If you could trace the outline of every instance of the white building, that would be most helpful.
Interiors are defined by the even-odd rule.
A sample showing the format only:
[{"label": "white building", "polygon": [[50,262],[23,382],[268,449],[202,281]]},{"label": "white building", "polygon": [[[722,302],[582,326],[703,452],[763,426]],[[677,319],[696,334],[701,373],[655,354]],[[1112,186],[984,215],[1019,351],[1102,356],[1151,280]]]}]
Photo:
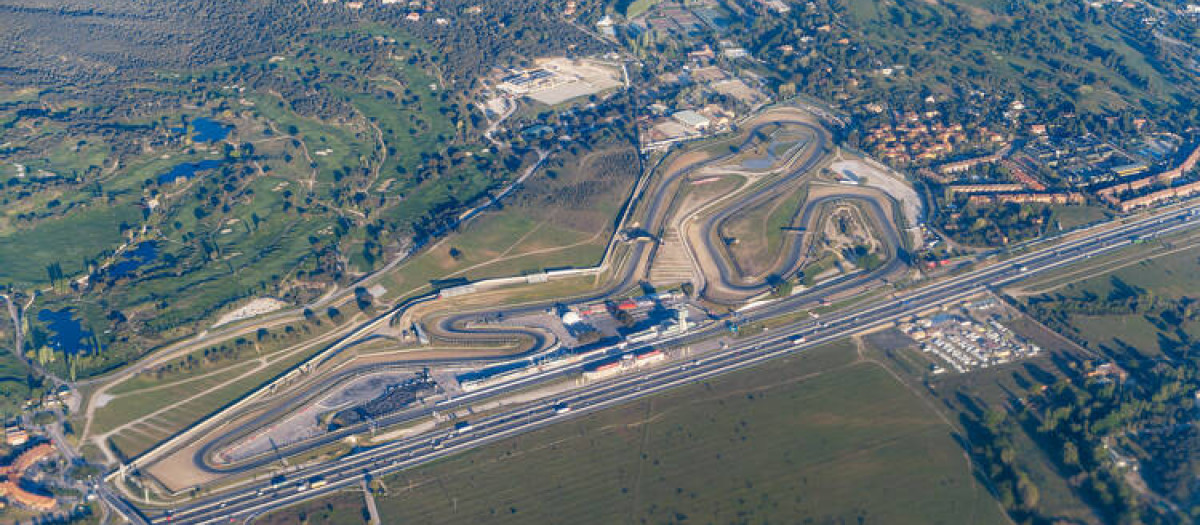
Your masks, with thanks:
[{"label": "white building", "polygon": [[674,113],[672,116],[675,120],[691,128],[701,131],[708,129],[711,124],[710,119],[692,110],[684,110]]}]

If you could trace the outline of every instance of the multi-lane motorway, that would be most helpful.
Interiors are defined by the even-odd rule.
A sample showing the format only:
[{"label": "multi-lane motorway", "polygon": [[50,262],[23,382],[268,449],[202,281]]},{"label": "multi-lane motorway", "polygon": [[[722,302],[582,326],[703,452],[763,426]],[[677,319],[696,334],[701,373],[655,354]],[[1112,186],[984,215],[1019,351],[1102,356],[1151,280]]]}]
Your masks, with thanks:
[{"label": "multi-lane motorway", "polygon": [[[1200,203],[1191,203],[1186,206],[1162,211],[1139,219],[1093,228],[1070,240],[1026,252],[990,266],[949,277],[899,295],[774,330],[765,335],[735,340],[728,348],[639,373],[631,373],[588,385],[573,393],[537,405],[509,411],[472,421],[469,428],[444,429],[363,450],[328,463],[303,468],[290,473],[281,481],[257,483],[199,500],[172,511],[153,513],[154,523],[218,523],[244,520],[264,512],[359,483],[364,476],[373,477],[422,464],[455,453],[549,425],[566,418],[616,405],[636,398],[747,367],[895,321],[929,308],[963,299],[990,287],[999,286],[1127,245],[1139,239],[1195,226],[1200,220],[1193,215],[1200,207]],[[794,301],[778,301],[745,314],[747,322],[782,314],[796,307]],[[553,379],[592,364],[586,362],[558,371],[530,376],[522,384]],[[719,328],[713,327],[688,338],[712,337]],[[500,391],[473,393],[453,403],[466,403],[475,395],[494,394]],[[804,342],[797,343],[797,336],[805,336]]]}]

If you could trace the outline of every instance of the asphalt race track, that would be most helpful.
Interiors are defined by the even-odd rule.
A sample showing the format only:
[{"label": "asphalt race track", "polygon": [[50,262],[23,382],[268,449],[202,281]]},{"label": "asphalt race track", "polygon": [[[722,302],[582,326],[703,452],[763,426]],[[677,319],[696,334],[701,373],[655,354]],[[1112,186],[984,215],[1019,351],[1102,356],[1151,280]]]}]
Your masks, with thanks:
[{"label": "asphalt race track", "polygon": [[[780,124],[800,127],[810,133],[812,142],[803,149],[805,157],[781,177],[743,197],[705,222],[704,227],[709,231],[733,213],[759,203],[809,171],[828,153],[827,131],[801,120],[781,119],[757,124],[737,149],[725,155],[687,166],[663,177],[655,186],[647,217],[651,232],[663,229],[676,194],[674,183],[706,166],[718,164],[736,155],[752,141],[760,129]],[[503,361],[539,352],[554,344],[553,336],[540,330],[515,327],[466,327],[470,323],[497,316],[514,317],[544,311],[557,305],[560,301],[543,301],[523,305],[480,311],[455,313],[439,317],[430,331],[435,337],[481,343],[523,337],[532,342],[523,354],[498,358],[485,358],[430,361],[407,361],[396,365],[415,366],[454,363]],[[303,442],[280,447],[276,452],[232,465],[214,463],[213,456],[216,451],[282,416],[297,403],[289,403],[271,408],[253,419],[205,440],[192,459],[196,466],[205,472],[226,474],[245,472],[278,461],[278,457],[298,454],[364,431],[366,424],[352,425]],[[825,296],[863,287],[905,267],[903,261],[894,255],[899,246],[899,234],[878,201],[857,195],[823,197],[807,202],[798,212],[802,224],[812,225],[824,205],[842,199],[851,199],[862,202],[884,234],[884,242],[893,253],[884,266],[872,272],[846,276],[826,284],[823,295],[801,294],[788,303],[815,302]],[[592,302],[606,300],[635,286],[648,269],[651,252],[648,243],[633,243],[629,260],[637,264],[626,264],[622,273],[603,288],[571,302]],[[764,282],[750,285],[732,282],[734,273],[725,257],[715,253],[720,248],[710,243],[705,247],[720,264],[723,285],[745,292],[741,300],[763,293],[770,286]],[[363,372],[363,368],[352,368],[325,379],[295,396],[298,401],[308,399],[334,385]],[[784,263],[789,276],[800,270],[806,262],[801,241],[789,240]],[[428,410],[405,410],[378,421],[380,427],[428,416]],[[433,300],[437,297],[431,294],[402,304],[380,317],[393,316],[413,305]]]}]

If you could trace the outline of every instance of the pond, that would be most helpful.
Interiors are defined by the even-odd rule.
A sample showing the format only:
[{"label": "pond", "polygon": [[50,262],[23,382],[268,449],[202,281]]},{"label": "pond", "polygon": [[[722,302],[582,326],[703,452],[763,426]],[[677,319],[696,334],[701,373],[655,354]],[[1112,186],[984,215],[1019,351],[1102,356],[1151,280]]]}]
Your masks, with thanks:
[{"label": "pond", "polygon": [[207,159],[195,162],[187,162],[176,165],[169,171],[158,176],[157,181],[160,185],[172,183],[182,180],[188,180],[198,172],[216,168],[226,161],[219,159]]},{"label": "pond", "polygon": [[[221,141],[227,137],[233,128],[218,121],[203,117],[194,118],[190,123],[193,131],[191,137],[194,142],[208,143]],[[185,133],[185,128],[174,128],[174,132]]]},{"label": "pond", "polygon": [[109,268],[108,273],[112,278],[120,278],[126,276],[146,264],[154,261],[158,256],[158,247],[156,242],[151,241],[138,244],[134,249],[124,253],[121,260]]},{"label": "pond", "polygon": [[92,339],[93,333],[83,328],[81,322],[75,318],[75,308],[66,307],[59,310],[43,309],[38,313],[38,320],[44,323],[51,332],[49,346],[68,355],[76,355],[81,352],[90,353],[96,350],[93,346]]}]

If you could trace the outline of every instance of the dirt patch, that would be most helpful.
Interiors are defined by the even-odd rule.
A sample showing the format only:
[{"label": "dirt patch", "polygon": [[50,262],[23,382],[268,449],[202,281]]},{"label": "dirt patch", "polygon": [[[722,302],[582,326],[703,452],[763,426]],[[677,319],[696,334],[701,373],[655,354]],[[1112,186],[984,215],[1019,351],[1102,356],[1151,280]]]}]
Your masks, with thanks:
[{"label": "dirt patch", "polygon": [[861,209],[851,204],[837,204],[829,212],[821,230],[820,248],[838,254],[844,260],[854,259],[857,252],[865,253],[877,253],[882,250],[882,244],[873,234]]},{"label": "dirt patch", "polygon": [[234,310],[223,315],[219,319],[212,327],[215,328],[233,322],[252,318],[260,315],[278,310],[288,306],[288,303],[274,298],[257,298],[252,300],[248,303]]},{"label": "dirt patch", "polygon": [[552,87],[528,93],[528,97],[548,105],[556,105],[578,97],[595,94],[605,90],[615,88],[622,85],[621,71],[617,68],[591,60],[575,60],[560,57],[535,60],[538,66],[554,73],[561,81]]}]

